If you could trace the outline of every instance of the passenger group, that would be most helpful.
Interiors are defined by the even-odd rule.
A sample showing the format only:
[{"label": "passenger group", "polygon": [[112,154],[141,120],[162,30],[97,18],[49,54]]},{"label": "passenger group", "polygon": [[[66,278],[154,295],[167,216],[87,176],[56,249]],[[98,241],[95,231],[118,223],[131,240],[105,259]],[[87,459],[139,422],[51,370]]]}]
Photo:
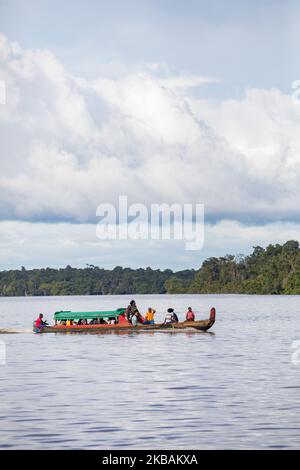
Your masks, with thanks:
[{"label": "passenger group", "polygon": [[[59,321],[61,325],[69,326],[76,325],[90,325],[105,324],[110,325],[117,324],[131,324],[135,326],[139,324],[150,325],[154,325],[155,321],[154,318],[157,311],[150,306],[144,316],[141,315],[134,300],[131,301],[124,312],[116,317],[108,317],[107,319],[101,318],[93,318],[89,323],[87,319],[80,319],[76,322],[74,319],[63,320]],[[162,325],[170,324],[179,322],[178,317],[173,308],[168,308],[164,321]],[[190,306],[185,315],[185,321],[188,322],[195,321],[195,314]],[[43,314],[40,314],[36,322],[36,327],[38,327],[49,325],[43,321]]]}]

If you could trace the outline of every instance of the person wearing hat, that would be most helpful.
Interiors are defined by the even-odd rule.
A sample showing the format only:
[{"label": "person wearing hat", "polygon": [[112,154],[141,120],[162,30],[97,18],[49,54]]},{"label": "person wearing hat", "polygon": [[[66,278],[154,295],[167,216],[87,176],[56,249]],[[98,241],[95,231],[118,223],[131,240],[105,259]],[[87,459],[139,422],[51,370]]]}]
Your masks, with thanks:
[{"label": "person wearing hat", "polygon": [[164,323],[178,323],[179,320],[178,319],[177,315],[174,310],[173,308],[168,308]]}]

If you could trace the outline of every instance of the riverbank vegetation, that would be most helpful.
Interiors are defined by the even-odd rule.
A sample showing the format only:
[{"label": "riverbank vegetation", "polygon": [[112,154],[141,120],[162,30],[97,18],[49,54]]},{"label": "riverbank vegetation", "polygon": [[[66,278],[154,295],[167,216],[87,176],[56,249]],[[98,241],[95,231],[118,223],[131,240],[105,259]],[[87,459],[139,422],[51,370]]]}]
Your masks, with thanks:
[{"label": "riverbank vegetation", "polygon": [[0,296],[27,296],[80,295],[128,294],[193,293],[231,293],[254,294],[300,294],[300,250],[298,242],[291,240],[282,245],[268,245],[265,249],[259,246],[253,247],[253,252],[247,256],[237,255],[227,255],[219,258],[213,257],[205,260],[199,270],[188,269],[183,271],[175,272],[171,270],[135,269],[116,267],[112,270],[103,269],[93,265],[89,265],[85,268],[74,268],[70,266],[60,269],[47,268],[27,270],[24,266],[18,270],[0,271]]}]

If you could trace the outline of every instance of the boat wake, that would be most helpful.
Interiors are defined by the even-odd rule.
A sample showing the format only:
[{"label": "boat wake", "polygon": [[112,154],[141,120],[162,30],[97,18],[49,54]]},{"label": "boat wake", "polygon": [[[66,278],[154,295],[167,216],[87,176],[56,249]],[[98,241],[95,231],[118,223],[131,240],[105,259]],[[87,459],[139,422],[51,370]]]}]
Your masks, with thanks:
[{"label": "boat wake", "polygon": [[32,329],[26,328],[4,328],[0,327],[0,334],[11,334],[28,333],[32,333]]},{"label": "boat wake", "polygon": [[192,327],[187,327],[185,328],[170,328],[168,329],[154,330],[163,333],[193,333],[197,334],[202,333],[200,334],[207,333],[211,333],[203,330],[198,330]]}]

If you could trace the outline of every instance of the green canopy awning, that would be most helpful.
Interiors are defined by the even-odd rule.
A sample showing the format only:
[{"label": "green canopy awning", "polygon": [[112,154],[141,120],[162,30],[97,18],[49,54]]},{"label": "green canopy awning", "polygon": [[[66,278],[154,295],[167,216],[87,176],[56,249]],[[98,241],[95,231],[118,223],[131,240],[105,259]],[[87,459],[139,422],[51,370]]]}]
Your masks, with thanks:
[{"label": "green canopy awning", "polygon": [[103,318],[116,317],[124,313],[126,309],[124,308],[120,308],[112,311],[105,311],[83,312],[61,311],[54,313],[54,320],[69,320],[86,319]]}]

